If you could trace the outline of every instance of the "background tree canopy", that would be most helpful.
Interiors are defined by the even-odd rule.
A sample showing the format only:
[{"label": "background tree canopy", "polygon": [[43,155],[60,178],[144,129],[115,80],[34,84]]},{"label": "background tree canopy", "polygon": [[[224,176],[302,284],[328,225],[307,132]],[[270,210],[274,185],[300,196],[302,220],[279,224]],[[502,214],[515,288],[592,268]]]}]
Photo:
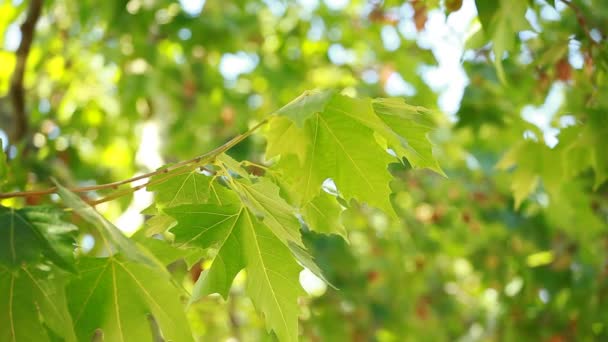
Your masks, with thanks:
[{"label": "background tree canopy", "polygon": [[608,2],[601,0],[400,0],[265,0],[261,1],[149,0],[0,0],[0,304],[0,341],[169,341],[210,340],[401,341],[405,340],[524,341],[608,340],[608,31]]}]

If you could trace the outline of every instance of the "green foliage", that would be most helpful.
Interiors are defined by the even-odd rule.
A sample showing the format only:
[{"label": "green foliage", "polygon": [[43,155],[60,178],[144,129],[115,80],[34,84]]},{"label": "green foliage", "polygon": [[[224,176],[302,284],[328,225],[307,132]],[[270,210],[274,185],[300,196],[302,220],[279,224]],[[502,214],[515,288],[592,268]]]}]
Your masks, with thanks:
[{"label": "green foliage", "polygon": [[180,223],[172,229],[176,236],[176,243],[204,248],[217,244],[218,253],[209,271],[200,277],[193,294],[193,300],[212,293],[219,293],[226,298],[233,279],[240,270],[245,268],[248,274],[247,291],[254,303],[267,318],[269,328],[273,329],[281,340],[297,340],[298,331],[297,324],[298,311],[297,302],[298,296],[303,294],[297,281],[300,268],[288,249],[266,224],[260,222],[245,206],[185,205],[168,210]]},{"label": "green foliage", "polygon": [[[329,178],[333,180],[346,200],[354,199],[363,200],[388,212],[393,212],[388,198],[390,193],[388,186],[391,177],[386,166],[393,160],[386,151],[386,147],[393,148],[399,156],[407,157],[412,166],[429,167],[441,171],[432,156],[431,146],[425,135],[434,127],[427,115],[401,101],[375,100],[357,100],[327,92],[305,93],[276,113],[290,118],[294,123],[290,124],[279,118],[271,120],[268,135],[267,157],[295,155],[299,158],[282,160],[278,165],[288,170],[288,174],[292,179],[299,204],[306,205],[319,193],[323,182]],[[375,135],[381,136],[389,144],[380,144]],[[292,152],[286,149],[293,146]]]},{"label": "green foliage", "polygon": [[34,268],[24,267],[18,270],[12,270],[1,266],[0,271],[0,290],[3,295],[0,300],[0,341],[55,341],[54,336],[60,336],[66,341],[77,341],[72,328],[72,320],[67,307],[65,290],[65,282],[59,273],[50,278],[48,272],[43,272]]},{"label": "green foliage", "polygon": [[244,268],[243,252],[239,243],[239,236],[237,235],[240,230],[237,225],[241,215],[243,208],[236,206],[220,206],[212,204],[208,205],[185,205],[169,209],[168,213],[177,219],[179,223],[171,230],[175,236],[175,242],[180,246],[185,245],[204,249],[216,246],[218,252],[210,269],[198,279],[193,292],[191,301],[195,301],[204,296],[214,293],[218,293],[227,298],[233,279],[240,270]]},{"label": "green foliage", "polygon": [[18,268],[25,263],[34,265],[47,259],[57,265],[69,270],[74,270],[74,244],[77,227],[61,220],[62,212],[52,207],[31,207],[20,209],[0,207],[0,225],[3,229],[0,233],[0,260],[5,267]]},{"label": "green foliage", "polygon": [[347,233],[341,221],[340,217],[343,210],[336,197],[324,191],[321,192],[321,193],[303,207],[301,212],[307,223],[310,229],[316,232],[327,234],[335,234],[340,235],[347,240]]},{"label": "green foliage", "polygon": [[79,340],[86,340],[97,334],[98,328],[106,340],[118,341],[151,340],[154,335],[153,324],[157,324],[164,338],[175,341],[187,341],[193,340],[179,298],[180,293],[170,281],[170,275],[161,269],[153,269],[145,265],[131,262],[114,256],[107,258],[81,259],[78,266],[79,275],[66,287],[69,294],[68,302],[74,322],[74,326]]},{"label": "green foliage", "polygon": [[[29,54],[15,53],[16,31],[37,1],[0,3],[0,138],[0,178],[0,341],[105,341],[276,340],[284,341],[519,340],[608,340],[605,263],[608,220],[608,119],[608,48],[604,23],[608,22],[608,7],[600,0],[552,1],[390,1],[306,2],[248,1],[203,2],[200,14],[185,2],[132,0],[127,2],[63,1],[45,2]],[[24,87],[27,128],[23,138],[13,135],[19,121],[14,77],[20,64],[25,67]],[[453,98],[462,89],[464,94],[456,108],[446,106]]]},{"label": "green foliage", "polygon": [[114,253],[114,249],[118,252],[123,254],[131,260],[143,263],[153,264],[153,261],[146,255],[140,251],[133,241],[124,236],[122,232],[92,207],[86,203],[75,194],[71,192],[66,188],[58,184],[58,193],[66,204],[70,206],[81,217],[95,228],[101,237],[102,242],[108,253]]},{"label": "green foliage", "polygon": [[515,46],[516,34],[521,31],[528,30],[530,26],[524,15],[525,15],[528,6],[526,0],[506,1],[497,1],[493,2],[480,0],[476,0],[476,4],[479,12],[479,17],[487,40],[491,40],[494,54],[494,58],[498,76],[502,82],[506,82],[505,73],[502,64],[503,56],[505,52],[511,52]]}]

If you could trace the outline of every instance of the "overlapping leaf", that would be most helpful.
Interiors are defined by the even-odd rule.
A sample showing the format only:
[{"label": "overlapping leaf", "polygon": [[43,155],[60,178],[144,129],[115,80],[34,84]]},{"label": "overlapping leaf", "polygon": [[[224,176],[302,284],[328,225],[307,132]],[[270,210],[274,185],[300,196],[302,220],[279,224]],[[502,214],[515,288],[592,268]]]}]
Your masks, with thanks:
[{"label": "overlapping leaf", "polygon": [[216,247],[218,251],[211,269],[202,274],[195,286],[192,296],[191,301],[195,301],[206,295],[217,292],[226,298],[234,277],[244,266],[242,258],[242,252],[237,239],[238,234],[234,231],[237,227],[236,223],[242,209],[234,205],[219,206],[211,204],[206,205],[185,205],[167,209],[167,213],[176,218],[179,222],[172,230],[175,236],[176,243],[180,246],[192,246],[200,248]]},{"label": "overlapping leaf", "polygon": [[221,206],[206,204],[204,205],[186,205],[166,210],[179,222],[172,230],[178,241],[202,248],[216,246],[218,252],[210,269],[203,274],[195,286],[193,299],[212,293],[219,293],[226,297],[234,277],[244,267],[247,272],[247,291],[256,306],[266,317],[268,327],[273,330],[282,341],[296,341],[298,329],[297,322],[298,312],[297,297],[304,293],[298,283],[298,276],[301,269],[288,248],[280,240],[273,231],[251,213],[250,209],[243,206]]},{"label": "overlapping leaf", "polygon": [[183,307],[179,297],[180,293],[171,282],[169,274],[160,269],[141,264],[123,260],[118,257],[108,258],[84,258],[78,266],[79,276],[68,285],[69,296],[68,300],[78,340],[89,341],[100,330],[105,341],[151,341],[155,337],[152,321],[156,322],[163,338],[169,341],[191,341],[192,338]]},{"label": "overlapping leaf", "polygon": [[518,32],[528,29],[530,26],[525,16],[528,4],[526,0],[519,0],[511,1],[505,0],[495,1],[475,0],[480,19],[486,39],[492,41],[493,47],[495,65],[500,81],[507,82],[502,64],[502,60],[504,52],[513,50]]},{"label": "overlapping leaf", "polygon": [[56,341],[53,337],[61,337],[65,342],[77,341],[72,326],[72,320],[68,310],[62,281],[56,276],[49,278],[47,273],[31,268],[23,267],[17,270],[13,270],[0,266],[0,341]]},{"label": "overlapping leaf", "polygon": [[608,155],[605,150],[604,146],[606,136],[608,136],[608,122],[600,122],[596,116],[591,119],[597,121],[590,124],[569,127],[561,131],[559,136],[560,142],[556,148],[556,152],[561,152],[563,160],[564,175],[567,177],[573,177],[579,174],[583,171],[589,168],[593,170],[595,174],[594,189],[598,189],[608,178]]},{"label": "overlapping leaf", "polygon": [[517,208],[532,191],[534,191],[541,180],[547,192],[551,193],[554,197],[561,196],[561,188],[566,183],[571,181],[582,172],[591,168],[595,174],[593,186],[596,189],[608,179],[608,158],[602,146],[602,140],[608,133],[608,127],[597,121],[594,125],[578,125],[565,128],[560,132],[558,145],[551,149],[544,144],[531,141],[525,141],[513,147],[507,152],[496,166],[499,169],[505,170],[515,168],[511,184]]},{"label": "overlapping leaf", "polygon": [[298,341],[298,307],[297,298],[304,294],[298,282],[299,273],[302,269],[294,260],[289,250],[269,230],[253,217],[246,209],[242,216],[242,240],[247,272],[247,292],[256,306],[263,312],[267,320],[267,326],[273,329],[281,341]]},{"label": "overlapping leaf", "polygon": [[148,186],[147,190],[155,193],[155,202],[158,207],[170,207],[188,203],[204,203],[209,197],[209,177],[194,170],[189,172],[183,173],[176,175],[166,174],[162,174],[152,177],[151,182],[163,181],[160,183]]},{"label": "overlapping leaf", "polygon": [[545,186],[552,190],[557,188],[562,180],[562,170],[555,154],[550,152],[549,148],[544,144],[528,141],[514,147],[506,153],[496,166],[498,169],[505,170],[516,167],[513,174],[513,178],[511,185],[515,201],[515,207],[518,208],[522,202],[531,192],[535,190],[542,176]]},{"label": "overlapping leaf", "polygon": [[188,269],[201,260],[206,255],[204,250],[196,248],[181,248],[174,244],[170,241],[162,239],[148,237],[145,230],[140,230],[130,237],[139,244],[147,249],[162,265],[167,266],[179,260],[183,260],[188,268]]},{"label": "overlapping leaf", "polygon": [[[155,193],[155,205],[149,213],[156,215],[146,222],[147,229],[147,234],[150,235],[161,233],[165,231],[175,224],[175,220],[163,213],[161,209],[173,207],[184,204],[216,203],[220,204],[224,201],[228,201],[230,196],[234,196],[218,183],[213,181],[213,177],[202,174],[195,170],[183,173],[183,171],[177,170],[166,174],[161,174],[152,178],[152,181],[161,181],[161,182],[147,187],[147,190]],[[178,173],[174,176],[170,173]]]},{"label": "overlapping leaf", "polygon": [[37,263],[45,256],[57,265],[68,270],[74,270],[74,246],[77,227],[61,220],[62,212],[56,208],[46,207],[28,207],[21,209],[8,208],[0,206],[0,262],[12,268],[19,267],[24,263]]},{"label": "overlapping leaf", "polygon": [[287,203],[279,194],[279,187],[265,178],[260,178],[258,182],[252,183],[246,180],[235,182],[238,191],[244,198],[244,204],[248,206],[250,210],[263,218],[264,224],[270,228],[280,241],[287,245],[290,241],[299,245],[303,246],[300,233],[300,224],[294,214],[294,208]]},{"label": "overlapping leaf", "polygon": [[343,210],[335,197],[323,191],[320,194],[302,208],[302,214],[309,228],[317,232],[327,234],[337,234],[347,239],[346,231],[343,225],[340,217]]},{"label": "overlapping leaf", "polygon": [[445,175],[437,161],[433,156],[432,144],[428,140],[427,136],[436,126],[431,117],[431,113],[425,108],[407,104],[403,100],[394,98],[390,99],[383,99],[382,98],[372,100],[372,105],[375,113],[382,121],[386,126],[383,128],[378,126],[377,130],[383,137],[387,139],[390,148],[394,150],[399,156],[405,157],[414,168],[428,168],[440,174]]},{"label": "overlapping leaf", "polygon": [[133,241],[128,238],[115,226],[93,208],[69,190],[61,185],[57,184],[58,189],[58,193],[65,203],[69,206],[85,220],[96,228],[103,240],[104,247],[112,251],[115,249],[119,252],[123,253],[129,259],[151,265],[155,265],[156,261],[140,249]]}]

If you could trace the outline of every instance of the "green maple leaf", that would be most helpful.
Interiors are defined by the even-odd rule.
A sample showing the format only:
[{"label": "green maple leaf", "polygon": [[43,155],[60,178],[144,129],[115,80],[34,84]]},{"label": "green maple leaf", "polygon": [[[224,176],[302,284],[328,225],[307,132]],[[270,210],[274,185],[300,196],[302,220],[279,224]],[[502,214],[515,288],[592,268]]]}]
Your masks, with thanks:
[{"label": "green maple leaf", "polygon": [[249,178],[248,172],[242,167],[240,162],[237,161],[228,155],[223,153],[216,157],[216,164],[222,164],[224,168],[225,168],[235,173],[239,176],[243,178]]},{"label": "green maple leaf", "polygon": [[134,261],[145,263],[151,265],[156,265],[156,261],[138,247],[132,240],[128,238],[115,226],[93,208],[68,189],[58,184],[57,185],[59,195],[67,205],[73,209],[81,217],[92,225],[99,233],[102,238],[104,246],[110,251],[116,250],[124,254],[128,258]]},{"label": "green maple leaf", "polygon": [[[298,129],[299,134],[290,134],[286,138],[305,148],[305,159],[289,158],[291,155],[289,151],[285,150],[276,166],[283,175],[291,189],[290,189],[296,203],[301,206],[313,199],[320,191],[322,184],[335,169],[335,161],[332,157],[331,152],[322,150],[323,146],[319,139],[319,131],[318,118],[315,121],[309,120],[302,129]],[[269,140],[267,146],[267,150],[273,150],[282,143]]]},{"label": "green maple leaf", "polygon": [[266,139],[270,142],[267,147],[266,152],[266,158],[269,159],[282,155],[293,154],[297,156],[300,163],[304,163],[306,159],[307,147],[309,140],[306,131],[296,126],[296,122],[291,119],[284,117],[276,117],[269,122],[268,127],[265,132]]},{"label": "green maple leaf", "polygon": [[79,274],[68,286],[67,290],[70,294],[68,301],[78,339],[82,341],[91,340],[98,329],[102,333],[105,341],[152,341],[153,335],[151,316],[156,322],[164,339],[168,341],[193,341],[180,298],[180,292],[171,282],[169,274],[161,269],[120,259],[116,257],[109,258],[83,258],[78,266]]},{"label": "green maple leaf", "polygon": [[493,1],[475,0],[481,23],[487,39],[491,39],[493,46],[493,50],[495,57],[495,65],[499,79],[506,84],[506,79],[502,65],[502,59],[504,52],[513,50],[517,37],[517,33],[530,28],[530,25],[525,17],[528,5],[527,0],[517,0],[513,1],[507,0]]},{"label": "green maple leaf", "polygon": [[209,293],[218,293],[226,297],[234,277],[244,267],[247,272],[247,291],[257,309],[265,315],[268,327],[276,333],[280,340],[296,341],[298,330],[298,312],[297,297],[303,294],[298,282],[299,273],[301,269],[288,248],[265,223],[257,219],[246,206],[221,206],[204,204],[202,205],[183,205],[166,211],[177,219],[178,223],[172,230],[177,240],[202,248],[215,247],[219,250],[210,269],[199,278],[193,292],[193,301]]},{"label": "green maple leaf", "polygon": [[169,241],[156,238],[150,238],[146,236],[146,231],[140,230],[134,234],[131,238],[139,244],[146,248],[162,265],[166,266],[178,260],[184,260],[189,270],[195,263],[200,261],[205,255],[204,250],[197,248],[180,248]]},{"label": "green maple leaf", "polygon": [[589,168],[593,169],[595,175],[595,179],[593,187],[596,191],[608,178],[608,156],[605,152],[603,141],[608,134],[608,125],[600,121],[595,117],[591,117],[593,121],[586,125],[573,126],[564,129],[560,132],[559,139],[560,143],[556,146],[556,150],[562,153],[564,162],[562,164],[566,175],[571,178],[579,174],[583,171]]},{"label": "green maple leaf", "polygon": [[194,246],[200,248],[216,247],[218,252],[210,269],[205,271],[199,278],[192,293],[191,302],[196,301],[202,297],[212,293],[218,293],[226,299],[234,277],[244,266],[242,251],[238,241],[239,236],[237,222],[242,212],[242,207],[231,205],[220,206],[210,204],[206,205],[185,205],[170,209],[166,211],[178,220],[178,224],[171,230],[175,237],[176,243],[180,245]]},{"label": "green maple leaf", "polygon": [[[325,91],[305,94],[277,112],[278,116],[272,119],[266,132],[267,142],[266,158],[282,156],[277,165],[291,180],[293,193],[297,194],[297,202],[304,206],[319,194],[322,183],[328,178],[332,179],[346,200],[354,198],[392,213],[392,207],[389,200],[390,190],[388,186],[391,177],[387,169],[387,164],[394,160],[387,152],[388,148],[392,149],[398,156],[407,158],[413,167],[425,167],[444,174],[432,154],[432,145],[427,138],[428,133],[435,128],[429,112],[421,108],[408,105],[401,99],[355,99]],[[298,156],[294,159],[285,158],[290,155]]]},{"label": "green maple leaf", "polygon": [[[147,190],[155,193],[155,202],[158,207],[170,207],[188,203],[202,203],[206,202],[209,196],[210,177],[209,177],[194,170],[186,173],[174,175],[170,173],[162,174],[157,175],[151,178],[151,182],[164,180],[160,183],[148,186]],[[179,169],[173,172],[184,172]]]},{"label": "green maple leaf", "polygon": [[[147,187],[147,190],[155,193],[155,209],[161,209],[150,212],[156,215],[146,221],[146,230],[148,235],[158,234],[164,232],[175,224],[175,220],[168,216],[163,214],[163,208],[168,208],[184,204],[216,203],[220,204],[234,199],[234,195],[228,189],[217,182],[215,177],[206,176],[196,171],[191,171],[186,173],[169,178],[161,183]],[[169,177],[171,173],[154,176],[152,180],[162,177]],[[223,161],[230,162],[227,156]],[[238,164],[235,160],[234,163]]]},{"label": "green maple leaf", "polygon": [[390,148],[392,148],[398,156],[405,157],[414,168],[427,168],[445,176],[437,161],[433,155],[433,147],[428,138],[428,134],[436,128],[436,124],[432,120],[430,112],[422,107],[409,105],[402,99],[376,99],[372,100],[372,105],[375,113],[385,124],[387,128],[383,129],[378,126],[378,132],[387,139]]},{"label": "green maple leaf", "polygon": [[275,114],[289,117],[292,120],[301,128],[304,124],[305,120],[315,113],[323,112],[327,103],[328,103],[336,92],[332,90],[308,90],[277,111],[276,110]]},{"label": "green maple leaf", "polygon": [[[337,111],[329,111],[323,116],[317,114],[317,124],[319,131],[319,148],[325,149],[320,162],[329,165],[335,161],[333,170],[324,174],[325,178],[332,178],[342,195],[347,199],[355,198],[390,212],[391,206],[388,200],[390,192],[388,185],[391,178],[386,166],[391,160],[390,156],[374,142],[373,131],[364,126],[350,122]],[[315,195],[319,193],[318,186]]]},{"label": "green maple leaf", "polygon": [[328,106],[372,129],[376,135],[382,137],[386,142],[385,147],[391,148],[398,156],[406,158],[414,168],[428,168],[440,174],[444,175],[437,161],[433,156],[432,145],[427,136],[436,126],[431,116],[431,112],[422,107],[409,105],[403,99],[397,98],[357,99],[343,96],[336,96]]},{"label": "green maple leaf", "polygon": [[563,178],[563,172],[561,167],[559,154],[554,153],[544,144],[531,141],[526,141],[511,148],[496,165],[496,169],[507,170],[515,167],[512,177],[511,186],[515,201],[515,208],[519,208],[521,204],[537,187],[541,178],[546,188],[553,193],[557,193]]},{"label": "green maple leaf", "polygon": [[242,242],[246,261],[247,281],[246,287],[247,292],[256,306],[264,313],[267,321],[267,326],[274,330],[280,341],[298,341],[298,318],[299,308],[296,299],[304,294],[298,282],[300,272],[302,268],[297,264],[290,252],[269,230],[252,216],[246,209],[242,216]]},{"label": "green maple leaf", "polygon": [[301,209],[302,214],[309,228],[314,231],[326,234],[337,234],[347,239],[347,234],[340,217],[342,213],[343,209],[334,196],[323,191],[321,193]]},{"label": "green maple leaf", "polygon": [[251,184],[249,180],[242,179],[234,183],[236,190],[241,196],[241,203],[262,219],[264,223],[286,247],[288,247],[299,263],[306,267],[321,279],[326,280],[320,269],[315,262],[312,257],[306,250],[301,239],[300,229],[301,225],[297,218],[294,215],[295,209],[282,198],[280,194],[280,189],[276,184],[265,178],[259,178],[256,183]]},{"label": "green maple leaf", "polygon": [[[293,175],[295,192],[300,194],[302,204],[306,204],[319,193],[322,183],[328,178],[333,179],[341,193],[346,199],[355,198],[391,212],[392,208],[389,201],[390,192],[388,185],[391,178],[386,166],[392,159],[385,150],[375,141],[374,130],[363,123],[359,120],[353,119],[350,112],[342,110],[342,105],[351,99],[335,94],[325,105],[320,112],[315,106],[315,112],[306,112],[302,110],[289,116],[299,115],[296,123],[304,116],[304,125],[302,129],[306,138],[297,142],[307,147],[305,162],[301,165],[292,165],[287,173]],[[269,141],[268,146],[272,150],[277,142]],[[298,140],[298,135],[292,135],[289,139]],[[285,110],[280,113],[288,114]]]},{"label": "green maple leaf", "polygon": [[33,268],[23,267],[17,270],[13,270],[0,266],[0,341],[55,341],[47,330],[52,331],[52,336],[58,336],[68,342],[77,340],[72,327],[72,320],[69,313],[64,291],[64,283],[55,275],[52,279],[46,273]]},{"label": "green maple leaf", "polygon": [[28,207],[21,209],[8,208],[0,206],[0,262],[12,268],[21,266],[22,263],[37,263],[45,256],[58,266],[68,270],[74,270],[74,254],[75,236],[78,228],[61,220],[62,211],[49,207]]},{"label": "green maple leaf", "polygon": [[266,178],[261,178],[255,183],[251,183],[245,180],[240,180],[234,183],[236,187],[237,192],[241,194],[244,199],[243,203],[247,206],[255,213],[262,217],[264,222],[282,242],[286,245],[291,241],[303,247],[300,231],[301,226],[298,220],[294,215],[294,208],[285,201],[280,195],[280,191],[279,187]]}]

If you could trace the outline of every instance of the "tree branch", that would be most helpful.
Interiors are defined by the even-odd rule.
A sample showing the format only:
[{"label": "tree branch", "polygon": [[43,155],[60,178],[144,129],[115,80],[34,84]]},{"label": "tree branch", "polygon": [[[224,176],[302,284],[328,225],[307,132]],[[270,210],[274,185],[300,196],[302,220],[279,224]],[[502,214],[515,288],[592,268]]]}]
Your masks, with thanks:
[{"label": "tree branch", "polygon": [[577,21],[585,33],[590,42],[591,46],[596,45],[597,42],[592,38],[591,32],[587,23],[587,21],[583,12],[578,6],[571,1],[569,0],[560,0],[569,7],[574,13],[576,17]]},{"label": "tree branch", "polygon": [[[108,189],[113,189],[117,190],[120,185],[128,184],[138,180],[149,178],[156,175],[168,173],[179,169],[192,170],[199,166],[199,164],[206,162],[227,151],[254,133],[254,132],[269,121],[265,119],[244,133],[236,136],[224,144],[206,153],[194,158],[162,167],[154,171],[124,180],[92,186],[67,188],[71,191],[76,193]],[[96,201],[92,201],[95,205],[101,203],[109,201],[141,189],[147,186],[156,184],[183,173],[184,172],[177,172],[162,178],[157,181],[150,181],[145,184],[117,191],[115,193]],[[42,190],[13,192],[9,193],[0,193],[0,199],[19,197],[38,196],[51,194],[57,192],[56,186]]]},{"label": "tree branch", "polygon": [[41,13],[43,4],[43,0],[31,0],[27,12],[26,18],[20,28],[21,32],[21,40],[18,48],[16,52],[16,60],[15,69],[11,78],[10,93],[14,112],[13,113],[15,121],[14,126],[14,130],[11,138],[14,144],[24,138],[28,129],[28,120],[25,108],[25,94],[23,83],[26,65],[32,42],[34,37],[35,27]]}]

